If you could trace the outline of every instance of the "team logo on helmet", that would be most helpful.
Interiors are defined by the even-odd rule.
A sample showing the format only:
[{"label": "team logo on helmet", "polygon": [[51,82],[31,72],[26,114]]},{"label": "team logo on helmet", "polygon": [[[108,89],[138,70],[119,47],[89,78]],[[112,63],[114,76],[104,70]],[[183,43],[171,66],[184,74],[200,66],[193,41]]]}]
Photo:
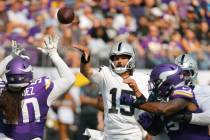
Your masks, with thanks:
[{"label": "team logo on helmet", "polygon": [[163,64],[156,66],[152,71],[150,76],[149,87],[150,89],[148,90],[155,92],[159,94],[159,96],[165,97],[169,96],[170,93],[173,89],[175,87],[183,81],[182,71],[180,67],[175,64]]}]

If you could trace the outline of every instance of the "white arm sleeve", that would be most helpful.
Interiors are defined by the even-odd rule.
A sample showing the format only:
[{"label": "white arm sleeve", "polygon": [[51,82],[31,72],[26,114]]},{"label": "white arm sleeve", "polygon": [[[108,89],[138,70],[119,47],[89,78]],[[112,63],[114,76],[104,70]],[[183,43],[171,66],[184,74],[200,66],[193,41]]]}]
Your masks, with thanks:
[{"label": "white arm sleeve", "polygon": [[10,55],[6,57],[0,62],[0,76],[1,78],[4,73],[6,68],[6,66],[12,59],[13,58],[12,55]]},{"label": "white arm sleeve", "polygon": [[50,106],[54,100],[58,98],[59,96],[63,94],[72,86],[75,81],[75,77],[71,70],[69,68],[66,64],[57,53],[49,56],[51,57],[51,58],[53,62],[57,69],[60,76],[60,78],[55,80],[56,81],[52,81],[54,82],[54,86],[47,100],[48,107],[49,106]]},{"label": "white arm sleeve", "polygon": [[[103,85],[101,84],[103,80],[103,74],[102,73],[101,70],[98,71],[97,70],[93,70],[93,74],[91,75],[90,80],[91,80],[91,82],[98,84],[98,85]],[[100,68],[101,69],[101,68]]]},{"label": "white arm sleeve", "polygon": [[200,107],[203,111],[202,113],[194,113],[192,114],[192,118],[190,123],[192,124],[201,125],[210,125],[210,100],[207,100],[201,104]]},{"label": "white arm sleeve", "polygon": [[210,125],[210,111],[206,111],[202,113],[194,113],[192,114],[192,118],[190,123],[192,124],[199,125]]}]

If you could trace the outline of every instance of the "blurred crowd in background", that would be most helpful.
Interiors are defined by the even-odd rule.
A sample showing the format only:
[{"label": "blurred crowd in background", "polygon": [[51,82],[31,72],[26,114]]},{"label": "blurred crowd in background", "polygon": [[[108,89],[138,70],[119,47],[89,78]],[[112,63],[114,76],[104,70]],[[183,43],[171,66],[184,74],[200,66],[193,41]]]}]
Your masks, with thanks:
[{"label": "blurred crowd in background", "polygon": [[[108,65],[109,61],[108,57],[110,48],[115,41],[126,41],[132,45],[136,51],[136,68],[152,68],[158,64],[170,62],[174,62],[174,58],[183,53],[191,53],[193,57],[197,60],[200,70],[206,70],[210,69],[210,28],[210,0],[0,0],[0,61],[10,52],[11,48],[10,41],[15,40],[19,43],[26,49],[26,53],[30,56],[32,65],[40,67],[51,67],[52,63],[46,58],[49,57],[36,48],[43,46],[43,40],[45,36],[52,35],[60,35],[59,51],[66,63],[71,67],[79,68],[80,64],[80,54],[72,48],[72,44],[81,44],[90,48],[93,58],[91,59],[94,67],[102,65]],[[92,108],[87,108],[81,105],[79,110],[71,94],[66,94],[59,102],[55,104],[54,111],[62,116],[66,115],[61,110],[58,110],[56,106],[66,106],[71,108],[70,116],[72,116],[72,119],[65,119],[60,122],[67,122],[61,125],[57,124],[59,129],[52,129],[52,131],[47,131],[49,139],[56,139],[54,131],[61,130],[62,138],[67,134],[62,132],[70,125],[71,131],[78,133],[71,133],[72,139],[77,139],[82,140],[82,138],[73,135],[80,134],[87,125],[92,128],[103,130],[103,124],[97,122],[103,122],[103,114]],[[76,16],[74,22],[68,25],[63,25],[58,23],[56,15],[59,8],[70,4],[74,8]],[[90,90],[94,85],[89,84],[79,89],[81,94],[90,92],[91,96],[95,96],[94,90]],[[48,120],[48,127],[56,125]],[[80,112],[80,117],[74,117],[78,114],[75,112]]]},{"label": "blurred crowd in background", "polygon": [[[0,0],[0,56],[3,58],[10,48],[10,39],[17,40],[20,44],[26,48],[27,52],[32,58],[32,64],[36,66],[50,66],[53,64],[47,61],[45,55],[35,48],[41,47],[45,36],[58,34],[61,38],[59,51],[70,67],[79,67],[80,62],[79,53],[71,48],[71,45],[79,43],[90,48],[93,56],[93,66],[108,65],[108,54],[113,42],[122,40],[128,42],[133,45],[136,50],[136,56],[137,68],[152,68],[158,64],[168,62],[173,62],[175,57],[181,53],[187,52],[192,54],[197,60],[199,65],[199,69],[205,70],[210,68],[210,63],[208,60],[210,56],[210,34],[209,30],[210,16],[210,0],[23,0]],[[73,5],[76,15],[75,22],[70,25],[62,25],[58,23],[56,15],[58,8],[68,5]]]}]

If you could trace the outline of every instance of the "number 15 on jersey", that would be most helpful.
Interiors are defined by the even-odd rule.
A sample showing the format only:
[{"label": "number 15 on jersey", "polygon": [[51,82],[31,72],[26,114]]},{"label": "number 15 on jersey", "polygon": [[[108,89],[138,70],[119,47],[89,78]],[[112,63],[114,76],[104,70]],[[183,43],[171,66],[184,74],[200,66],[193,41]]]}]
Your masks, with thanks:
[{"label": "number 15 on jersey", "polygon": [[[117,92],[117,88],[112,88],[110,91],[111,97],[112,95],[111,100],[111,104],[112,102],[111,108],[107,111],[110,113],[112,113],[117,114],[120,108],[120,113],[123,115],[127,116],[131,116],[134,115],[134,108],[132,107],[130,107],[130,111],[126,111],[124,107],[123,109],[123,106],[120,106],[118,109],[116,102]],[[121,90],[120,96],[124,95],[122,94],[126,94],[133,95],[135,98],[135,95],[133,91],[127,90]]]}]

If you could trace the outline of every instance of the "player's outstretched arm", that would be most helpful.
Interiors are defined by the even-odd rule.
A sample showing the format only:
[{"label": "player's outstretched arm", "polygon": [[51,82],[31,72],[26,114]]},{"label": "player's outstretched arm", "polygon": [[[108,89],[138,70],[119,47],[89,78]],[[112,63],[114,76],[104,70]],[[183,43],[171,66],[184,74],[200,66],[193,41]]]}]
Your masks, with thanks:
[{"label": "player's outstretched arm", "polygon": [[[202,113],[192,113],[192,117],[190,121],[191,124],[202,125],[210,125],[210,118],[209,120],[210,116],[210,96],[209,89],[210,91],[210,86],[206,85],[204,86],[202,86],[202,88],[201,93],[196,93],[195,91],[195,96],[199,96],[201,98],[196,98],[197,101],[199,105],[199,107],[202,111]],[[201,94],[200,96],[198,95]]]},{"label": "player's outstretched arm", "polygon": [[210,125],[210,118],[209,120],[210,116],[210,111],[205,111],[202,113],[192,113],[191,120],[190,119],[190,124],[203,125]]},{"label": "player's outstretched arm", "polygon": [[0,63],[0,76],[1,78],[4,73],[6,68],[6,66],[12,59],[13,58],[12,55],[9,55],[3,59]]},{"label": "player's outstretched arm", "polygon": [[210,101],[208,100],[207,100],[203,103],[204,105],[200,108],[204,111],[201,113],[192,113],[192,116],[190,122],[191,124],[202,125],[210,125],[210,118],[209,120],[210,116],[210,108],[209,110],[210,105]]},{"label": "player's outstretched arm", "polygon": [[139,96],[135,99],[130,95],[125,94],[120,97],[120,103],[126,105],[133,106],[131,107],[138,108],[144,110],[148,112],[154,113],[158,115],[162,115],[167,116],[171,115],[181,110],[187,106],[189,102],[184,99],[179,98],[172,100],[168,102],[146,102],[146,100],[144,96],[143,95]]},{"label": "player's outstretched arm", "polygon": [[50,104],[57,98],[64,93],[72,86],[75,81],[75,77],[73,73],[62,59],[59,55],[57,51],[57,47],[59,38],[57,36],[55,37],[50,36],[46,38],[45,38],[44,42],[45,46],[44,45],[45,52],[47,52],[48,53],[50,57],[57,69],[60,76],[60,78],[55,80],[54,83],[54,87],[48,98],[48,102],[47,100],[48,105],[52,105]]},{"label": "player's outstretched arm", "polygon": [[28,58],[27,56],[23,56],[22,53],[24,50],[20,45],[18,45],[16,41],[12,40],[11,43],[12,50],[11,54],[4,58],[0,63],[0,76],[1,78],[4,73],[6,68],[6,66],[13,58],[17,56],[21,56],[22,58],[22,56]]},{"label": "player's outstretched arm", "polygon": [[139,105],[139,109],[142,109],[146,111],[160,115],[169,116],[185,108],[188,104],[188,102],[186,100],[182,99],[176,99],[172,100],[168,102],[148,102],[141,105]]},{"label": "player's outstretched arm", "polygon": [[93,74],[93,70],[90,63],[90,52],[89,48],[79,45],[73,45],[73,47],[80,51],[82,55],[81,56],[80,72],[85,76],[88,78],[90,78]]},{"label": "player's outstretched arm", "polygon": [[201,113],[198,113],[185,112],[178,114],[172,117],[171,120],[174,121],[184,123],[182,122],[187,123],[198,125],[204,125],[202,126],[210,125],[210,111],[206,110],[208,111],[203,110],[205,111]]}]

